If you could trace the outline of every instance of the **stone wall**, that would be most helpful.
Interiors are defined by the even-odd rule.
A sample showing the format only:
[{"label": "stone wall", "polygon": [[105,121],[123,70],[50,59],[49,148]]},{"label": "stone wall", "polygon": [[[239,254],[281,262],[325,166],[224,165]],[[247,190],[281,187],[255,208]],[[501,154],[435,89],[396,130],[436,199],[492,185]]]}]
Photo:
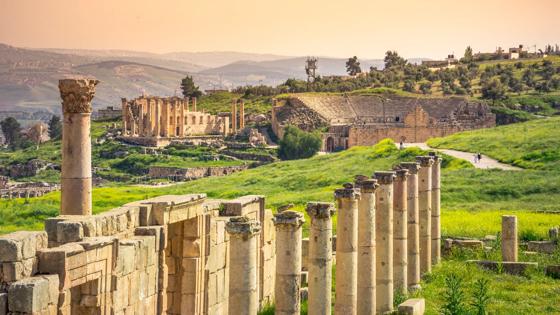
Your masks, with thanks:
[{"label": "stone wall", "polygon": [[172,178],[176,180],[191,180],[206,177],[225,176],[237,172],[245,170],[248,168],[248,165],[241,165],[239,166],[229,166],[221,167],[217,166],[213,167],[201,167],[183,168],[171,167],[151,166],[149,169],[149,177],[154,178]]},{"label": "stone wall", "polygon": [[98,215],[90,216],[61,216],[45,220],[45,232],[17,232],[0,237],[0,314],[103,314],[228,314],[228,278],[229,237],[224,226],[231,216],[245,215],[260,221],[264,230],[258,241],[259,263],[259,299],[261,306],[273,300],[274,276],[274,230],[271,211],[264,208],[264,198],[260,196],[247,196],[230,201],[208,200],[204,194],[177,196],[165,196],[134,202]]}]

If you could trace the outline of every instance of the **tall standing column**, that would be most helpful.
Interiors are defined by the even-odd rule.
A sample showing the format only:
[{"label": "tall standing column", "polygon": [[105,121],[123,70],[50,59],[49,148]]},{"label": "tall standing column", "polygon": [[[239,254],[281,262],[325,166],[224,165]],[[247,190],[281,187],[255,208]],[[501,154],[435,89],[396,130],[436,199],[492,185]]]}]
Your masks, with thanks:
[{"label": "tall standing column", "polygon": [[155,122],[156,138],[159,138],[161,135],[161,103],[160,99],[156,98],[155,101]]},{"label": "tall standing column", "polygon": [[377,180],[360,175],[356,177],[356,187],[360,189],[360,199],[358,203],[358,267],[357,298],[358,302],[357,307],[357,314],[362,315],[371,314],[375,312],[376,306],[376,285],[375,232],[375,192],[378,186]]},{"label": "tall standing column", "polygon": [[244,129],[245,125],[244,105],[244,101],[242,100],[240,100],[240,106],[239,121],[240,129]]},{"label": "tall standing column", "polygon": [[274,223],[276,227],[276,267],[275,290],[275,314],[280,315],[300,315],[300,296],[302,259],[302,225],[305,221],[302,213],[288,210],[274,215]]},{"label": "tall standing column", "polygon": [[375,172],[374,176],[377,180],[379,187],[376,192],[376,227],[375,225],[376,233],[376,312],[380,314],[393,311],[393,215],[393,183],[395,176],[395,172]]},{"label": "tall standing column", "polygon": [[394,288],[404,295],[406,295],[408,291],[407,268],[408,263],[407,250],[407,227],[408,218],[407,215],[407,184],[408,170],[404,169],[397,169],[396,172],[397,176],[394,182],[394,196],[393,200],[394,204],[393,219],[393,243],[394,250],[393,252],[394,268],[393,272],[394,280]]},{"label": "tall standing column", "polygon": [[180,102],[180,125],[180,137],[184,137],[185,135],[185,105],[186,105],[184,100],[183,100],[181,101]]},{"label": "tall standing column", "polygon": [[421,274],[431,272],[431,205],[431,180],[433,160],[432,157],[426,156],[420,156],[415,159],[420,163],[421,167],[419,171],[419,210],[420,244],[420,270]]},{"label": "tall standing column", "polygon": [[506,262],[517,262],[518,258],[518,240],[517,233],[518,235],[517,224],[517,216],[504,215],[502,218],[502,232],[501,236],[502,256],[502,260]]},{"label": "tall standing column", "polygon": [[332,276],[332,217],[335,212],[333,203],[318,203],[307,203],[306,211],[311,219],[309,235],[308,260],[308,315],[331,315],[331,298]]},{"label": "tall standing column", "polygon": [[237,100],[233,100],[232,102],[231,109],[231,114],[232,118],[231,122],[232,126],[232,133],[235,134],[236,134],[237,130]]},{"label": "tall standing column", "polygon": [[430,152],[430,156],[434,158],[434,164],[432,165],[432,169],[431,202],[432,206],[431,208],[432,212],[431,217],[431,255],[432,265],[438,264],[441,259],[441,223],[440,218],[441,214],[440,201],[440,193],[441,181],[440,177],[441,171],[441,159],[434,152]]},{"label": "tall standing column", "polygon": [[357,253],[358,231],[358,201],[360,197],[359,191],[355,189],[351,183],[346,183],[342,189],[335,190],[335,197],[338,209],[338,218],[336,248],[336,285],[335,314],[342,315],[355,315],[357,311]]},{"label": "tall standing column", "polygon": [[122,118],[122,135],[126,137],[128,125],[127,121],[128,117],[128,112],[127,99],[125,98],[121,98],[121,102]]},{"label": "tall standing column", "polygon": [[163,102],[163,133],[164,137],[169,137],[169,129],[170,121],[169,123],[170,109],[170,103],[168,99],[164,99]]},{"label": "tall standing column", "polygon": [[255,220],[244,217],[233,217],[226,225],[226,229],[230,236],[229,265],[229,314],[233,315],[244,314],[257,314],[259,305],[258,294],[258,285],[257,281],[258,277],[257,258],[257,236],[261,230],[260,224]]},{"label": "tall standing column", "polygon": [[91,103],[95,93],[95,87],[100,81],[88,79],[64,79],[59,81],[59,88],[62,101],[63,123],[62,141],[61,194],[61,215],[92,215],[92,180],[91,157],[90,118],[92,110]]},{"label": "tall standing column", "polygon": [[141,137],[145,136],[144,131],[144,100],[143,100],[138,104],[139,108],[139,112],[138,127],[138,135]]},{"label": "tall standing column", "polygon": [[193,112],[197,112],[197,99],[196,97],[192,97],[191,101],[192,99],[192,102]]},{"label": "tall standing column", "polygon": [[400,168],[408,170],[407,187],[407,253],[407,275],[408,289],[412,291],[420,289],[420,274],[419,229],[419,214],[418,191],[418,170],[420,169],[420,165],[415,162],[404,162],[400,164]]}]

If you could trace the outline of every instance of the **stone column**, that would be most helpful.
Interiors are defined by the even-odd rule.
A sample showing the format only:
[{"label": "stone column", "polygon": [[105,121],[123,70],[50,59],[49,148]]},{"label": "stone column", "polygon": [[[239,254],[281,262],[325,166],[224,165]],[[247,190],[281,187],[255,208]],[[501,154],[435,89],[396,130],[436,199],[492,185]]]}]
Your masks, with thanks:
[{"label": "stone column", "polygon": [[356,187],[360,189],[360,199],[358,203],[358,259],[357,302],[357,315],[375,313],[376,305],[376,286],[375,231],[375,192],[378,186],[377,180],[360,175],[356,177]]},{"label": "stone column", "polygon": [[431,218],[431,255],[432,265],[438,264],[441,259],[441,224],[440,217],[441,213],[440,204],[440,190],[441,184],[440,180],[441,166],[441,159],[434,152],[430,152],[430,156],[434,158],[434,163],[432,166],[431,205],[431,211],[432,209]]},{"label": "stone column", "polygon": [[358,201],[360,197],[359,191],[355,189],[351,183],[346,183],[343,188],[335,190],[335,197],[338,209],[338,218],[336,248],[336,285],[335,314],[340,315],[355,315],[357,311],[357,253],[358,231]]},{"label": "stone column", "polygon": [[258,293],[257,246],[257,236],[260,232],[261,228],[259,223],[255,220],[244,217],[232,217],[226,225],[226,229],[230,236],[229,265],[229,315],[248,314],[257,314],[259,305]]},{"label": "stone column", "polygon": [[192,102],[193,112],[197,112],[197,99],[196,97],[192,97],[191,101],[192,99]]},{"label": "stone column", "polygon": [[407,250],[407,231],[408,227],[407,206],[407,184],[408,170],[404,169],[397,169],[396,172],[397,177],[394,182],[394,196],[393,200],[394,204],[393,219],[393,250],[393,263],[394,268],[393,272],[394,280],[394,288],[404,295],[406,295],[408,291],[407,268],[408,263]]},{"label": "stone column", "polygon": [[139,107],[138,134],[141,138],[142,137],[145,135],[144,132],[144,103],[145,99],[141,100],[138,105]]},{"label": "stone column", "polygon": [[407,186],[407,253],[407,277],[408,289],[412,291],[420,289],[420,264],[419,241],[419,215],[418,192],[418,170],[420,169],[420,165],[415,162],[402,162],[399,167],[408,171]]},{"label": "stone column", "polygon": [[92,180],[91,157],[90,118],[92,110],[91,103],[95,93],[95,87],[100,81],[88,79],[64,79],[59,81],[59,88],[62,101],[63,123],[62,142],[61,191],[61,215],[92,215]]},{"label": "stone column", "polygon": [[420,156],[415,159],[420,163],[421,167],[419,171],[418,185],[419,195],[419,211],[420,255],[420,270],[421,274],[431,272],[431,184],[431,180],[433,160],[430,156]]},{"label": "stone column", "polygon": [[240,100],[240,105],[239,122],[240,128],[238,129],[244,129],[245,125],[245,122],[244,117],[245,119],[244,110],[244,101],[242,100]]},{"label": "stone column", "polygon": [[307,203],[306,211],[311,219],[309,235],[308,260],[308,315],[331,315],[331,298],[332,276],[332,217],[335,212],[333,203],[317,203]]},{"label": "stone column", "polygon": [[183,101],[180,101],[180,109],[181,107],[180,114],[180,137],[184,137],[185,135],[185,104],[185,100],[181,100]]},{"label": "stone column", "polygon": [[128,125],[127,123],[128,115],[127,99],[125,98],[121,98],[121,102],[122,118],[122,135],[126,137]]},{"label": "stone column", "polygon": [[232,121],[231,120],[232,128],[232,133],[235,134],[236,134],[237,130],[237,101],[235,100],[232,101],[231,109],[231,113]]},{"label": "stone column", "polygon": [[170,123],[169,122],[170,107],[170,103],[168,99],[164,99],[163,102],[163,126],[164,128],[163,133],[164,137],[169,137],[169,127]]},{"label": "stone column", "polygon": [[300,290],[301,286],[302,254],[302,225],[305,221],[302,213],[288,210],[280,213],[275,214],[273,219],[276,229],[276,267],[275,290],[275,314],[280,315],[300,315]]},{"label": "stone column", "polygon": [[517,217],[515,216],[504,215],[502,218],[502,233],[501,237],[502,255],[502,260],[505,262],[518,262],[518,240],[517,236],[518,232],[517,225]]},{"label": "stone column", "polygon": [[376,312],[382,314],[393,311],[393,216],[393,183],[395,176],[395,172],[375,172],[374,176],[380,185],[376,192],[376,254]]},{"label": "stone column", "polygon": [[155,120],[156,138],[160,137],[161,133],[161,111],[160,107],[161,103],[160,99],[156,98],[155,101]]}]

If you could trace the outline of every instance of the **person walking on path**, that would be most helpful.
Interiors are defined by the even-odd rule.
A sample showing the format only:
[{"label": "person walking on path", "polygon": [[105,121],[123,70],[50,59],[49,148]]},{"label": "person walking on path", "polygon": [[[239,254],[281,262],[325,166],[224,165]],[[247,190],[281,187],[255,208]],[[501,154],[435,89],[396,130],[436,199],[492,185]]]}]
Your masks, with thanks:
[{"label": "person walking on path", "polygon": [[482,157],[481,153],[480,152],[477,154],[477,158],[478,162],[480,162]]}]

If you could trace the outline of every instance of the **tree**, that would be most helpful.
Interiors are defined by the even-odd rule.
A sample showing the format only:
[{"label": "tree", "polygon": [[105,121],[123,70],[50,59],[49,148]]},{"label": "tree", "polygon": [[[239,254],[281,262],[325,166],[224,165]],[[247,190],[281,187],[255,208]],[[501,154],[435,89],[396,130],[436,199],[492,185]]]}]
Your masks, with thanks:
[{"label": "tree", "polygon": [[61,138],[62,134],[62,124],[59,116],[55,115],[53,115],[50,120],[48,124],[48,133],[50,138],[54,140],[59,139]]},{"label": "tree", "polygon": [[404,58],[400,57],[396,51],[387,51],[385,56],[384,59],[385,65],[385,69],[389,69],[394,67],[401,68],[405,66],[407,62]]},{"label": "tree", "polygon": [[12,150],[18,147],[21,140],[21,126],[15,118],[11,117],[8,117],[0,122],[0,126],[3,134],[4,134],[5,142]]},{"label": "tree", "polygon": [[523,83],[529,87],[534,87],[535,83],[535,74],[533,69],[531,68],[529,68],[524,71],[522,78]]},{"label": "tree", "polygon": [[506,90],[503,84],[497,79],[495,78],[483,84],[481,88],[482,96],[484,98],[493,100],[493,103],[497,100],[505,99],[506,95],[505,97]]},{"label": "tree", "polygon": [[508,83],[510,90],[517,93],[521,92],[523,89],[523,85],[520,79],[513,77]]},{"label": "tree", "polygon": [[309,158],[319,151],[321,144],[321,139],[319,135],[315,133],[311,133],[303,131],[296,127],[292,126],[287,126],[284,131],[284,136],[279,142],[279,147],[278,154],[281,159],[286,160]]},{"label": "tree", "polygon": [[203,93],[200,91],[198,86],[196,86],[192,77],[193,76],[186,76],[181,82],[181,87],[183,95],[183,96],[188,97],[200,97]]},{"label": "tree", "polygon": [[346,69],[347,73],[351,76],[353,76],[357,74],[362,72],[360,66],[360,62],[359,62],[357,57],[355,56],[352,57],[347,60],[346,65]]},{"label": "tree", "polygon": [[410,80],[405,80],[404,83],[403,90],[407,91],[408,92],[415,92],[415,85],[414,81]]},{"label": "tree", "polygon": [[470,46],[466,46],[468,47],[465,50],[463,60],[464,63],[471,63],[473,60],[473,51],[471,47]]},{"label": "tree", "polygon": [[420,91],[424,94],[431,94],[432,83],[430,82],[425,82],[420,85]]}]

